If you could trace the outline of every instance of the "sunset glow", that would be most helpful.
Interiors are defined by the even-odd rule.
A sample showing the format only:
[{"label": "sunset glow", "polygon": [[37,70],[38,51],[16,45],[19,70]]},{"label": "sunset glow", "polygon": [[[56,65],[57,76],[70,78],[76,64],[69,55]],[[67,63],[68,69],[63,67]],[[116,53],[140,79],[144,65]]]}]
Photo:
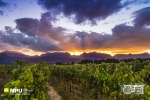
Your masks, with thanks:
[{"label": "sunset glow", "polygon": [[[79,6],[76,0],[66,1],[56,0],[60,3],[56,4],[53,0],[26,0],[22,1],[18,0],[2,0],[0,3],[0,17],[1,21],[0,28],[0,51],[15,51],[20,52],[24,54],[32,56],[37,55],[39,56],[48,52],[52,53],[55,52],[67,52],[73,55],[79,55],[85,52],[87,53],[92,52],[104,53],[109,54],[113,56],[116,54],[138,54],[146,52],[150,53],[150,27],[149,29],[150,23],[150,2],[145,2],[142,0],[133,1],[123,0],[108,0],[106,4],[104,0],[100,1],[91,0],[87,1],[85,0],[79,3],[84,6]],[[13,11],[8,11],[11,9]]]}]

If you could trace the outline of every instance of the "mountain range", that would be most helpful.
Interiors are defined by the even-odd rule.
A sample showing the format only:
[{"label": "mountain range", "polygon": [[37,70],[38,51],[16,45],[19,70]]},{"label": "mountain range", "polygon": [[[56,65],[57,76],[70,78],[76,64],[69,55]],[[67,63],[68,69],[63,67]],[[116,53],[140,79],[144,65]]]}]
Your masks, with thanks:
[{"label": "mountain range", "polygon": [[13,63],[16,61],[14,60],[21,59],[26,59],[26,60],[31,62],[32,63],[36,63],[42,61],[44,61],[48,63],[57,63],[55,62],[68,63],[74,62],[76,63],[80,62],[80,61],[85,59],[100,60],[110,58],[115,58],[120,60],[125,59],[134,58],[132,59],[141,58],[150,58],[150,54],[149,53],[133,54],[117,54],[113,56],[109,55],[109,54],[93,52],[87,53],[83,53],[80,55],[79,56],[71,55],[70,54],[66,52],[66,53],[59,52],[51,53],[46,53],[39,56],[32,56],[26,55],[22,53],[13,51],[5,51],[0,53],[0,63]]}]

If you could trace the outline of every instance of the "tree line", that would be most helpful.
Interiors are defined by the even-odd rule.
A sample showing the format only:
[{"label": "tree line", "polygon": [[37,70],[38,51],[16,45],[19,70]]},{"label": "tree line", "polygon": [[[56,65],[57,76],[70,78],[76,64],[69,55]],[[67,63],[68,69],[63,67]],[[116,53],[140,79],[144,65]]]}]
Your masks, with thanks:
[{"label": "tree line", "polygon": [[[86,64],[91,63],[96,64],[100,64],[104,62],[107,63],[120,63],[122,61],[126,62],[125,63],[129,62],[136,61],[136,60],[142,63],[143,61],[150,60],[150,58],[142,58],[132,59],[134,58],[124,59],[120,60],[115,58],[107,58],[109,59],[104,59],[98,60],[94,59],[96,60],[88,59],[81,60],[80,62],[77,63],[80,64]],[[54,64],[59,65],[68,65],[75,64],[75,62],[73,61],[70,63],[57,62]]]}]

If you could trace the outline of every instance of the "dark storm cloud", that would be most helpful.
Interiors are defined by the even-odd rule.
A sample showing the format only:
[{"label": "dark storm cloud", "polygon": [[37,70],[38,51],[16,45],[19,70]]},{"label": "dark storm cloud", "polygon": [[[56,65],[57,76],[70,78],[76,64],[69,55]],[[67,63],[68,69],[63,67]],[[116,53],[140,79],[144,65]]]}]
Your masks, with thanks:
[{"label": "dark storm cloud", "polygon": [[56,35],[58,35],[62,31],[66,29],[59,27],[54,28],[51,23],[56,20],[57,20],[56,18],[52,16],[50,12],[46,12],[46,13],[41,14],[41,19],[37,20],[39,19],[27,18],[23,18],[17,19],[15,20],[16,24],[16,28],[20,30],[21,32],[30,36],[40,35],[43,36],[41,35],[45,36],[43,35],[48,34],[54,39],[54,38],[58,38],[58,36],[56,37]]},{"label": "dark storm cloud", "polygon": [[[34,50],[35,51],[58,51],[62,49],[65,50],[79,50],[77,49],[84,50],[91,49],[96,50],[112,48],[126,48],[143,47],[148,48],[150,43],[150,28],[142,27],[136,27],[138,26],[149,25],[149,21],[147,12],[149,12],[149,7],[148,7],[134,13],[135,15],[134,26],[129,26],[125,24],[116,25],[112,30],[112,35],[96,33],[97,32],[89,32],[81,31],[83,32],[77,31],[71,34],[67,33],[66,34],[67,29],[62,27],[54,27],[52,23],[52,22],[57,20],[55,16],[54,16],[52,12],[47,12],[42,14],[40,19],[26,18],[15,19],[16,24],[16,28],[19,29],[21,33],[18,34],[14,33],[13,29],[9,26],[5,27],[6,32],[1,32],[1,36],[0,38],[2,42],[11,44],[12,45],[20,46],[29,48]],[[73,13],[77,14],[79,12],[75,10]],[[83,16],[85,15],[80,14]],[[24,36],[27,35],[28,37]],[[49,1],[52,2],[51,0]],[[97,2],[99,1],[94,1]],[[93,8],[88,8],[91,9]]]},{"label": "dark storm cloud", "polygon": [[120,25],[116,25],[112,30],[112,34],[111,35],[109,34],[104,33],[104,34],[93,32],[88,33],[83,31],[81,32],[78,31],[71,35],[67,37],[64,39],[68,41],[62,45],[68,46],[64,44],[70,43],[73,46],[79,49],[80,48],[82,50],[93,50],[108,49],[108,47],[111,51],[111,47],[113,49],[117,49],[117,47],[120,51],[122,49],[136,48],[134,49],[141,48],[149,48],[150,44],[150,28],[142,27],[141,28],[134,26],[129,26],[125,24],[118,24]]},{"label": "dark storm cloud", "polygon": [[20,19],[16,19],[15,21],[17,25],[16,28],[18,28],[21,32],[26,34],[30,36],[34,36],[36,34],[32,33],[33,31],[34,29],[35,31],[37,27],[38,29],[38,25],[39,21],[37,19],[27,18],[22,18]]},{"label": "dark storm cloud", "polygon": [[1,0],[0,0],[0,15],[3,15],[4,13],[2,9],[2,8],[7,6],[9,4],[5,2]]},{"label": "dark storm cloud", "polygon": [[78,31],[73,34],[67,37],[67,40],[69,40],[65,43],[69,43],[73,45],[72,46],[76,47],[76,48],[84,50],[89,49],[97,49],[103,47],[103,43],[104,44],[109,40],[110,36],[111,35],[105,34],[101,34],[94,32],[92,32],[88,33],[83,31],[81,32]]},{"label": "dark storm cloud", "polygon": [[59,14],[63,13],[65,17],[69,17],[75,16],[72,18],[75,23],[78,24],[88,21],[90,21],[91,24],[96,24],[97,19],[98,20],[101,20],[106,18],[114,13],[118,12],[120,10],[127,5],[128,5],[128,2],[126,2],[122,4],[121,1],[122,0],[38,0],[38,4],[49,11],[53,12],[53,14]]},{"label": "dark storm cloud", "polygon": [[37,20],[39,19],[26,18],[24,18],[16,19],[15,21],[17,25],[16,26],[21,32],[29,36],[38,36],[44,38],[48,38],[47,41],[53,41],[57,42],[57,44],[61,42],[62,43],[64,42],[64,38],[66,38],[64,31],[67,29],[60,27],[53,27],[52,24],[53,21],[58,20],[53,16],[52,16],[50,12],[45,12],[47,13],[43,13],[41,16],[41,19]]},{"label": "dark storm cloud", "polygon": [[140,47],[147,47],[147,49],[150,45],[149,46],[150,42],[150,30],[149,28],[141,27],[141,28],[134,26],[128,26],[124,24],[120,24],[120,25],[115,26],[112,30],[113,33],[111,39],[110,39],[108,44],[109,44],[110,47],[120,47],[124,48],[125,46],[125,48]]},{"label": "dark storm cloud", "polygon": [[135,26],[141,26],[139,27],[144,26],[149,26],[150,24],[150,7],[145,7],[147,8],[144,8],[133,13],[135,16],[134,22],[133,20]]},{"label": "dark storm cloud", "polygon": [[127,48],[135,48],[133,47],[140,48],[144,47],[148,49],[149,49],[150,39],[150,28],[146,27],[149,26],[150,26],[150,7],[145,7],[147,8],[144,8],[133,13],[135,18],[133,21],[133,26],[129,26],[125,24],[116,25],[112,30],[112,34],[111,38],[108,42],[107,45],[108,43],[110,47]]},{"label": "dark storm cloud", "polygon": [[[57,19],[51,15],[52,14],[48,12],[41,14],[41,19],[25,18],[16,19],[15,21],[16,23],[16,27],[20,32],[19,34],[15,33],[14,32],[12,28],[8,26],[5,27],[5,32],[1,32],[1,41],[8,43],[12,45],[21,46],[27,46],[29,48],[34,50],[34,51],[38,50],[39,51],[55,51],[63,50],[54,45],[57,44],[54,42],[57,42],[58,45],[60,41],[62,45],[65,35],[66,34],[62,32],[65,31],[65,28],[59,27],[53,27],[51,23]],[[38,38],[39,37],[41,38]]]},{"label": "dark storm cloud", "polygon": [[[61,48],[64,50],[74,50],[78,49],[83,50],[89,49],[114,48],[128,48],[136,46],[137,47],[145,46],[147,47],[148,46],[150,42],[149,37],[150,39],[150,29],[143,27],[139,28],[135,26],[129,26],[124,24],[116,25],[112,30],[112,35],[109,35],[105,33],[104,34],[100,34],[95,32],[87,32],[81,31],[83,32],[77,31],[71,34],[69,34],[65,32],[67,29],[60,27],[55,27],[52,25],[52,21],[54,20],[58,20],[53,16],[52,16],[50,12],[46,12],[41,15],[41,19],[22,18],[16,20],[17,28],[24,34],[28,35],[30,38],[27,38],[31,41],[28,41],[27,43],[30,42],[33,44],[36,42],[31,40],[36,40],[31,38],[36,38],[35,36],[37,36],[41,38],[46,40],[48,43],[52,43]],[[44,52],[44,50],[49,50],[45,47],[49,47],[54,48],[50,46],[46,46],[44,47],[42,47]],[[18,45],[19,42],[15,42],[13,39],[11,43]],[[26,45],[26,44],[26,41],[22,41],[21,40],[21,44]],[[34,46],[35,45],[32,45],[32,49]],[[22,40],[24,40],[24,37],[23,39],[19,38]],[[12,39],[7,39],[10,40]],[[140,43],[138,42],[141,41]],[[41,44],[43,43],[38,43]],[[39,48],[41,47],[36,47]]]},{"label": "dark storm cloud", "polygon": [[0,1],[0,7],[6,7],[7,5],[7,3],[1,0]]},{"label": "dark storm cloud", "polygon": [[45,12],[47,13],[43,13],[41,16],[41,19],[39,21],[40,25],[39,23],[38,33],[39,35],[43,34],[41,35],[48,35],[48,37],[50,37],[52,39],[57,41],[58,40],[62,40],[63,31],[67,30],[66,29],[62,27],[53,27],[52,22],[56,21],[57,19],[56,20],[55,16],[54,16],[49,12]]},{"label": "dark storm cloud", "polygon": [[0,40],[2,43],[6,43],[16,46],[23,47],[31,49],[35,51],[40,51],[44,52],[49,51],[55,51],[60,50],[60,49],[52,44],[51,44],[48,42],[38,37],[30,36],[28,36],[28,37],[21,33],[16,33],[12,31],[6,31],[4,32],[0,31]]},{"label": "dark storm cloud", "polygon": [[[58,20],[53,16],[52,16],[50,12],[46,12],[41,15],[41,19],[40,20],[29,18],[25,18],[17,19],[15,20],[17,25],[16,27],[23,33],[29,36],[36,36],[36,35],[43,38],[44,39],[50,42],[52,41],[56,43],[57,46],[62,48],[65,49],[69,49],[73,48],[75,49],[79,48],[83,50],[86,49],[92,49],[101,47],[103,44],[107,39],[108,38],[110,38],[106,36],[108,35],[104,35],[97,33],[92,32],[90,33],[84,32],[80,32],[78,31],[72,34],[69,34],[65,32],[67,29],[60,27],[54,27],[52,24],[53,21]],[[93,45],[94,44],[96,45]]]},{"label": "dark storm cloud", "polygon": [[5,26],[5,30],[10,31],[14,30],[9,26]]},{"label": "dark storm cloud", "polygon": [[[102,34],[94,32],[92,32],[88,33],[83,31],[84,32],[77,32],[71,35],[67,42],[71,43],[72,45],[77,47],[81,47],[82,50],[86,50],[90,49],[92,50],[108,49],[108,47],[111,51],[111,47],[113,49],[119,49],[119,50],[134,48],[138,51],[137,47],[138,48],[146,48],[148,49],[150,45],[150,28],[141,27],[141,28],[134,26],[129,26],[125,24],[118,24],[120,25],[116,25],[112,30],[112,34],[105,34],[107,33]],[[135,49],[131,49],[133,50]]]}]

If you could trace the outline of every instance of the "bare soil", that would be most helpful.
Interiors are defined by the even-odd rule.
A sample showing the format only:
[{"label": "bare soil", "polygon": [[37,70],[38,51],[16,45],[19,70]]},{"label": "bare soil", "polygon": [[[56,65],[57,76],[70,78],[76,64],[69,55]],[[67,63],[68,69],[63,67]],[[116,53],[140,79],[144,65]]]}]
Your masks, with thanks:
[{"label": "bare soil", "polygon": [[48,90],[49,88],[48,95],[50,99],[51,100],[62,100],[61,96],[54,90],[54,88],[48,85]]}]

